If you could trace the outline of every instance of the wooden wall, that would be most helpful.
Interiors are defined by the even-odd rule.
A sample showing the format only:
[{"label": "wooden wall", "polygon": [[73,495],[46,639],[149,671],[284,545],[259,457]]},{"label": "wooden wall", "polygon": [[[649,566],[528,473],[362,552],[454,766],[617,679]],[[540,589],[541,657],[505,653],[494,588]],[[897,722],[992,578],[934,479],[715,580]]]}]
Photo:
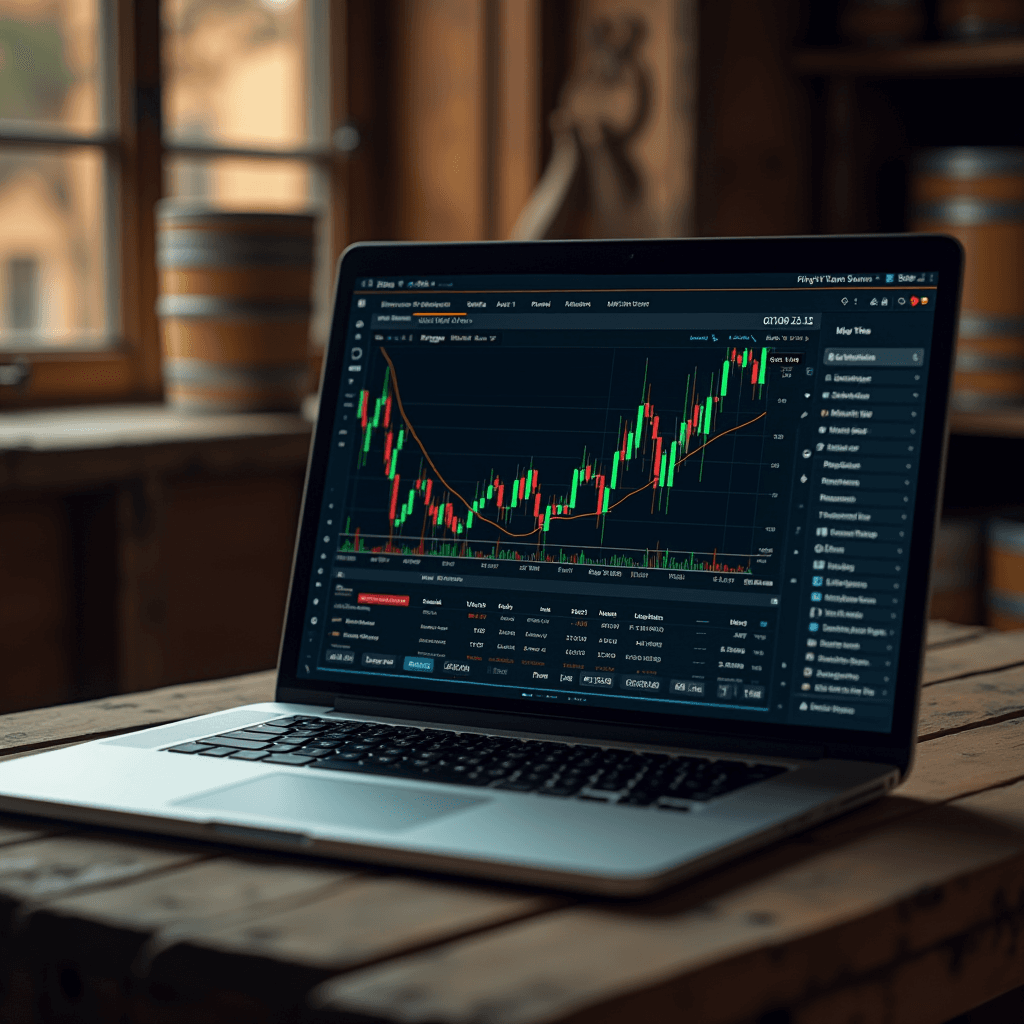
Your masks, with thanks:
[{"label": "wooden wall", "polygon": [[309,430],[299,418],[284,417],[284,431],[267,424],[262,436],[216,437],[126,448],[122,445],[79,451],[20,451],[0,448],[0,711],[4,712],[271,668],[276,664],[301,498]]},{"label": "wooden wall", "polygon": [[806,88],[792,70],[792,50],[801,30],[801,5],[795,0],[702,0],[700,5],[696,233],[707,236],[791,234],[811,232],[813,204],[811,180],[810,112]]},{"label": "wooden wall", "polygon": [[6,711],[48,705],[66,699],[74,672],[74,608],[71,531],[65,503],[57,497],[27,495],[0,505],[0,708]]},{"label": "wooden wall", "polygon": [[[540,0],[381,0],[373,4],[348,4],[349,58],[348,93],[351,119],[360,127],[364,142],[352,160],[348,218],[352,239],[465,240],[506,237],[539,176],[545,123],[543,63],[544,28],[563,23],[556,17],[567,5],[561,0],[550,0],[544,11]],[[565,44],[560,38],[550,44],[556,52]]]}]

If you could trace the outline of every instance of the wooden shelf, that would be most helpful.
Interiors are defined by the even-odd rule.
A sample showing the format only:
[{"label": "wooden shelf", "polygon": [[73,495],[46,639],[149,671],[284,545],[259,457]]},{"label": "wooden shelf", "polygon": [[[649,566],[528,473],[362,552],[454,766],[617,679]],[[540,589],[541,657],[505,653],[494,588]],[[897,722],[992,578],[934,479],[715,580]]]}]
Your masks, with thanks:
[{"label": "wooden shelf", "polygon": [[982,412],[955,412],[951,414],[950,429],[952,434],[988,437],[1015,438],[1024,438],[1024,408],[1010,410]]},{"label": "wooden shelf", "polygon": [[214,473],[260,470],[268,472],[305,465],[311,430],[311,421],[297,414],[273,413],[190,415],[156,404],[147,406],[110,406],[6,413],[0,420],[0,492],[39,489],[75,490],[149,474],[206,471]]},{"label": "wooden shelf", "polygon": [[874,77],[879,78],[963,75],[1024,75],[1024,36],[973,43],[953,42],[929,42],[891,48],[835,47],[806,49],[795,53],[794,67],[799,74],[832,77]]}]

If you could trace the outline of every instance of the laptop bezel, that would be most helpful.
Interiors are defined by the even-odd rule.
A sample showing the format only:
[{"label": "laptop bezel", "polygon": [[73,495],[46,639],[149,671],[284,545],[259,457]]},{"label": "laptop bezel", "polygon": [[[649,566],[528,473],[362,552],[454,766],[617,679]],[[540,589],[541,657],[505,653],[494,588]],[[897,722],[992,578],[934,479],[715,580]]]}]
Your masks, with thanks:
[{"label": "laptop bezel", "polygon": [[[552,733],[797,757],[829,756],[897,765],[904,774],[909,768],[915,743],[919,684],[927,621],[930,564],[941,503],[948,429],[948,407],[963,261],[960,243],[942,235],[866,235],[856,236],[661,240],[446,243],[356,243],[344,251],[338,266],[331,332],[321,375],[321,415],[313,432],[279,659],[276,700],[297,703],[328,704],[358,712],[522,731]],[[886,733],[577,707],[525,708],[514,699],[427,692],[395,686],[383,692],[379,683],[364,686],[333,680],[329,684],[297,677],[298,656],[333,427],[334,403],[328,396],[337,394],[344,362],[348,316],[356,280],[368,277],[528,273],[575,274],[756,273],[760,272],[837,273],[900,267],[939,272],[922,435],[920,466],[912,534],[892,730]]]}]

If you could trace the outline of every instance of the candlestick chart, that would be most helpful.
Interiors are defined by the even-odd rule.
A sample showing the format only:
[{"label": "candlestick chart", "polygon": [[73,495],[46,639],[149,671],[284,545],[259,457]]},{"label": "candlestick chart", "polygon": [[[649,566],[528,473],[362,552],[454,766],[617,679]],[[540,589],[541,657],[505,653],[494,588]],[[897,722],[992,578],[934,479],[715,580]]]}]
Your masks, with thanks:
[{"label": "candlestick chart", "polygon": [[746,335],[721,344],[677,349],[569,349],[538,351],[535,361],[493,350],[430,350],[396,345],[375,350],[368,386],[355,395],[353,464],[339,545],[340,552],[470,559],[503,559],[680,572],[750,573],[757,553],[763,553],[766,510],[761,489],[768,398],[767,347]]}]

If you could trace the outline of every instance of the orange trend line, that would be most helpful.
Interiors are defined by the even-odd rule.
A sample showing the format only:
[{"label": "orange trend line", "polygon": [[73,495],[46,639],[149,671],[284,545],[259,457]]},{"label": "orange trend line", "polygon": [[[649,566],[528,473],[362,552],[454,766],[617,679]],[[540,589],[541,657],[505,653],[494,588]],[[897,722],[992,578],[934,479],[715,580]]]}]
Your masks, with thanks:
[{"label": "orange trend line", "polygon": [[[397,380],[397,375],[392,359],[382,346],[381,351],[391,370],[392,382],[399,411],[402,418],[428,463],[447,490],[458,498],[468,510],[472,509],[471,504],[447,482],[436,466],[415,430],[405,411]],[[677,467],[718,439],[752,424],[768,415],[765,411],[752,419],[722,432],[679,459],[675,465]],[[513,538],[523,538],[532,536],[541,531],[540,525],[527,533],[515,533],[475,511],[474,516]],[[652,486],[656,483],[656,478],[652,478],[646,484],[623,496],[608,507],[610,511],[628,499]],[[551,522],[572,520],[599,516],[606,513],[597,511],[567,516],[551,516]]]}]

